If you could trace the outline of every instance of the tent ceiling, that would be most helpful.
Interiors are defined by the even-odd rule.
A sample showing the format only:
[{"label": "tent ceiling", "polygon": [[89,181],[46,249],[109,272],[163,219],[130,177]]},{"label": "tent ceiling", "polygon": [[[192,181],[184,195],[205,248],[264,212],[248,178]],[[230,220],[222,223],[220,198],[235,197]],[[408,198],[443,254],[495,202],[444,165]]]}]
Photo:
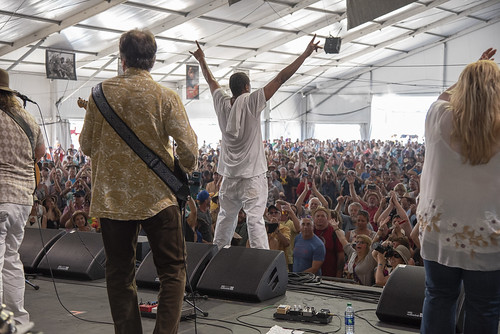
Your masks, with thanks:
[{"label": "tent ceiling", "polygon": [[330,82],[353,78],[369,68],[385,65],[455,37],[466,31],[474,30],[500,21],[500,0],[421,0],[347,31],[346,0],[242,0],[230,6],[227,0],[147,0],[137,1],[115,0],[93,0],[79,1],[57,0],[3,0],[0,12],[0,67],[14,71],[44,75],[45,71],[45,49],[76,52],[78,78],[94,77],[102,79],[116,75],[118,64],[117,41],[123,32],[133,28],[149,28],[157,37],[158,49],[157,62],[152,71],[154,79],[173,86],[184,86],[185,65],[197,63],[188,52],[195,50],[194,40],[200,41],[205,51],[209,65],[222,84],[226,84],[231,73],[237,69],[249,71],[254,87],[261,87],[301,53],[314,33],[324,42],[324,38],[331,35],[343,38],[340,54],[326,54],[322,52],[313,55],[287,84],[283,90],[309,92],[327,88]]}]

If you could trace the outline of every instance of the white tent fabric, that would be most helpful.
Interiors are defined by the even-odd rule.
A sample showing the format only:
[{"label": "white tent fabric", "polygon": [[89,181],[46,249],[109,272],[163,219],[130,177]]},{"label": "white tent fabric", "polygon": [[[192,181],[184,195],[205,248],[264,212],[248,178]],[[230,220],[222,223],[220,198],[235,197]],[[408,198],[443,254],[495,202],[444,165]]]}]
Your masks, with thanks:
[{"label": "white tent fabric", "polygon": [[[116,74],[118,66],[118,39],[121,33],[135,27],[149,29],[156,35],[159,47],[156,65],[152,72],[154,79],[176,90],[185,99],[185,66],[196,63],[188,52],[195,49],[194,40],[199,40],[206,52],[208,61],[219,81],[226,88],[230,74],[239,69],[249,71],[253,89],[263,86],[283,68],[299,55],[315,33],[322,42],[329,35],[341,36],[342,46],[339,54],[314,53],[270,102],[262,124],[267,139],[284,135],[295,138],[306,138],[314,135],[314,124],[360,124],[361,138],[370,139],[372,113],[370,100],[374,94],[413,94],[436,95],[455,81],[464,65],[477,59],[483,50],[494,45],[500,30],[500,2],[496,0],[420,0],[348,30],[346,0],[242,0],[230,6],[226,0],[144,0],[140,2],[123,0],[70,2],[66,0],[4,0],[0,12],[0,67],[9,70],[13,87],[39,103],[51,142],[66,140],[59,127],[49,124],[83,119],[84,111],[76,106],[77,97],[87,98],[93,85]],[[47,49],[75,53],[77,81],[45,79],[45,53]],[[200,100],[184,100],[190,119],[213,122],[215,115],[206,84],[202,78]],[[27,109],[41,122],[40,112],[30,104]]]}]

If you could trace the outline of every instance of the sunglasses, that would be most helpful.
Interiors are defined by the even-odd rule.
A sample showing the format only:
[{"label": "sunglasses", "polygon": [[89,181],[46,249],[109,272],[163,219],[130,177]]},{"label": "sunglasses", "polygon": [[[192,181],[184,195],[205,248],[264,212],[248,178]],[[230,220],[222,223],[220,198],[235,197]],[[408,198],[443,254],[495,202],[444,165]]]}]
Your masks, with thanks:
[{"label": "sunglasses", "polygon": [[392,256],[397,259],[401,259],[402,258],[400,254],[395,252]]},{"label": "sunglasses", "polygon": [[273,211],[269,212],[269,214],[274,215],[274,214],[278,214],[280,212],[276,211]]}]

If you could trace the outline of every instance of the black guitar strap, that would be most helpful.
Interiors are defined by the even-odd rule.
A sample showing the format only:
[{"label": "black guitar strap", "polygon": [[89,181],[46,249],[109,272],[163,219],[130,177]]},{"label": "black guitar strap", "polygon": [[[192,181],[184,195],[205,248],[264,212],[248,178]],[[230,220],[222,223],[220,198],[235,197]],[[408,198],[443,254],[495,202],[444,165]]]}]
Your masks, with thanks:
[{"label": "black guitar strap", "polygon": [[187,198],[190,194],[190,190],[187,181],[186,173],[182,172],[177,159],[174,158],[174,167],[177,174],[184,179],[183,182],[172,172],[160,157],[159,157],[141,141],[122,119],[116,114],[107,101],[102,89],[102,83],[100,83],[92,88],[92,96],[98,108],[105,119],[116,132],[129,146],[146,164],[173,192],[179,201],[186,202]]}]

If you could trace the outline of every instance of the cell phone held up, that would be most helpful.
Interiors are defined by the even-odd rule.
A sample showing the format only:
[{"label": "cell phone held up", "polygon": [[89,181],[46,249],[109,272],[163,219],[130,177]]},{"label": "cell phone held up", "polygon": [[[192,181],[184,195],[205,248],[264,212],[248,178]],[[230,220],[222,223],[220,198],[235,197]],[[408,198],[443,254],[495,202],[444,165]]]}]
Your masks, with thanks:
[{"label": "cell phone held up", "polygon": [[279,223],[272,223],[266,222],[266,225],[267,233],[270,234],[274,232],[275,232],[279,225]]}]

